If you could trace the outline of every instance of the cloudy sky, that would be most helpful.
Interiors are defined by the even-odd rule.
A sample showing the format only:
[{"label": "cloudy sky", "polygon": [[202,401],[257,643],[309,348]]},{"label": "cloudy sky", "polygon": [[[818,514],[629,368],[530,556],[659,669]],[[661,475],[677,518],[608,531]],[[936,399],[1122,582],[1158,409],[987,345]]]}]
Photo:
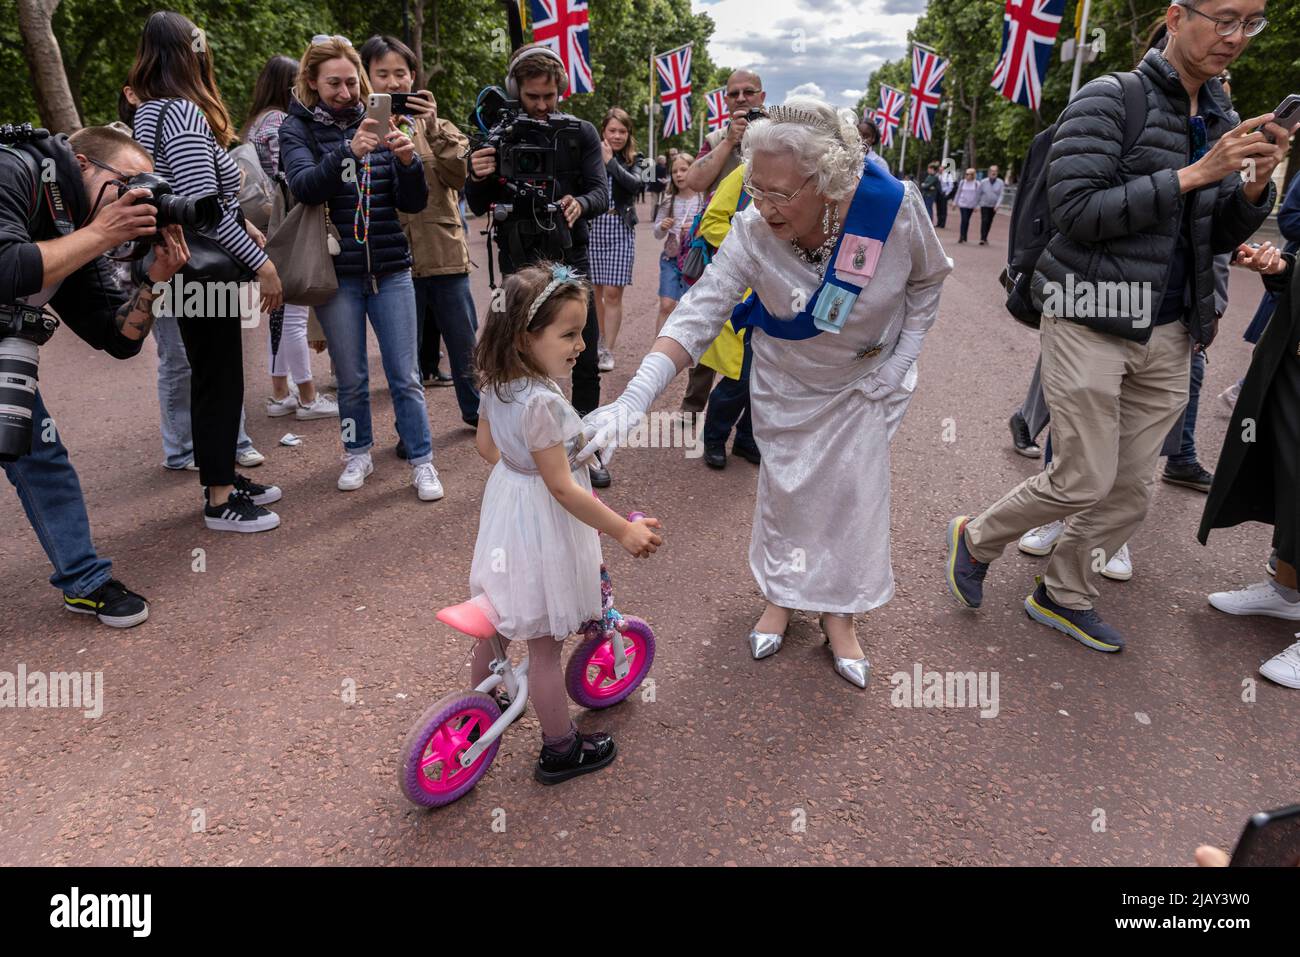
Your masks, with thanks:
[{"label": "cloudy sky", "polygon": [[736,67],[752,66],[761,74],[769,103],[780,103],[791,91],[822,96],[835,106],[854,106],[862,94],[869,74],[884,61],[901,57],[906,51],[906,36],[928,0],[692,0],[693,11],[710,13],[716,25],[709,51],[715,62]]}]

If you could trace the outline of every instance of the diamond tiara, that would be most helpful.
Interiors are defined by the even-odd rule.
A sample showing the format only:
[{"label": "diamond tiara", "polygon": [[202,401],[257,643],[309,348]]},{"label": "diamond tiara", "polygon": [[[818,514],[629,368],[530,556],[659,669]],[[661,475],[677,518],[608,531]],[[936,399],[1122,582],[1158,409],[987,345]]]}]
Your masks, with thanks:
[{"label": "diamond tiara", "polygon": [[768,114],[770,119],[775,123],[793,123],[814,128],[842,140],[839,127],[819,114],[814,112],[783,106],[776,106],[769,109]]}]

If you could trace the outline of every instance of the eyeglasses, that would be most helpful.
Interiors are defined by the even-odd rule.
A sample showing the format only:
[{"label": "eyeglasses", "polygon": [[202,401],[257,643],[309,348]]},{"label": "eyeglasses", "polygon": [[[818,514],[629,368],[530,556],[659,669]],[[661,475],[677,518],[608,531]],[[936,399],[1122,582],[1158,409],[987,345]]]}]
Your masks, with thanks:
[{"label": "eyeglasses", "polygon": [[728,90],[725,94],[726,98],[731,99],[741,98],[742,94],[745,98],[753,98],[764,91],[753,88],[746,88],[741,90]]},{"label": "eyeglasses", "polygon": [[332,41],[337,41],[348,47],[354,46],[349,39],[340,35],[331,35],[319,34],[312,37],[311,42],[312,46],[329,44]]},{"label": "eyeglasses", "polygon": [[87,157],[87,162],[96,167],[116,175],[124,183],[133,177],[106,163]]},{"label": "eyeglasses", "polygon": [[1244,20],[1237,18],[1216,18],[1203,13],[1189,5],[1190,0],[1180,0],[1179,5],[1190,12],[1215,23],[1217,34],[1222,37],[1229,37],[1236,33],[1238,29],[1243,29],[1245,37],[1250,38],[1259,34],[1268,25],[1268,18],[1259,16]]},{"label": "eyeglasses", "polygon": [[790,204],[803,190],[814,176],[810,175],[793,194],[787,195],[777,192],[762,190],[749,183],[743,184],[743,191],[756,201],[761,202],[769,202],[778,207],[784,207]]}]

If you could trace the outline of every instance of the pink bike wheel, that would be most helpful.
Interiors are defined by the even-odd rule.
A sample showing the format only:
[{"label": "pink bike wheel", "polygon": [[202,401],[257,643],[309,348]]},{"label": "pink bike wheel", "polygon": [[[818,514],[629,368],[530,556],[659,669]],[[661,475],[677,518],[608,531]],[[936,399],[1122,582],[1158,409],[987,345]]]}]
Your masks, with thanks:
[{"label": "pink bike wheel", "polygon": [[566,684],[569,695],[576,702],[589,709],[603,709],[623,701],[633,693],[649,672],[655,653],[655,636],[649,625],[638,617],[626,616],[625,649],[630,665],[627,675],[620,679],[615,676],[613,650],[610,642],[601,632],[584,638],[573,653],[566,671]]},{"label": "pink bike wheel", "polygon": [[500,717],[501,711],[491,695],[479,692],[459,692],[444,697],[429,707],[411,729],[403,745],[399,782],[404,795],[415,804],[424,807],[439,807],[453,802],[472,789],[487,770],[499,748],[500,738],[494,741],[469,768],[461,768],[460,757]]}]

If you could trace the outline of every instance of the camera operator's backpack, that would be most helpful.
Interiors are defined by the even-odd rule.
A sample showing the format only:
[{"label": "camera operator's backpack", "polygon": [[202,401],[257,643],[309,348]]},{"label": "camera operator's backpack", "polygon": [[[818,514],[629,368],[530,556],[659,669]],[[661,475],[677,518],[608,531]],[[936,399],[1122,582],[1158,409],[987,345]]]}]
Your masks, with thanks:
[{"label": "camera operator's backpack", "polygon": [[231,150],[229,154],[241,172],[241,184],[238,196],[238,203],[246,219],[264,233],[268,230],[274,193],[273,183],[263,169],[255,144],[243,143]]},{"label": "camera operator's backpack", "polygon": [[[1040,327],[1041,311],[1034,305],[1031,290],[1036,263],[1056,230],[1052,222],[1048,200],[1047,169],[1050,150],[1060,119],[1034,138],[1023,162],[1011,215],[1008,242],[1008,264],[999,278],[1007,292],[1006,308],[1014,318],[1034,328]],[[1136,143],[1148,119],[1145,88],[1139,74],[1133,71],[1109,74],[1121,83],[1125,107],[1125,121],[1121,157],[1129,152]]]}]

